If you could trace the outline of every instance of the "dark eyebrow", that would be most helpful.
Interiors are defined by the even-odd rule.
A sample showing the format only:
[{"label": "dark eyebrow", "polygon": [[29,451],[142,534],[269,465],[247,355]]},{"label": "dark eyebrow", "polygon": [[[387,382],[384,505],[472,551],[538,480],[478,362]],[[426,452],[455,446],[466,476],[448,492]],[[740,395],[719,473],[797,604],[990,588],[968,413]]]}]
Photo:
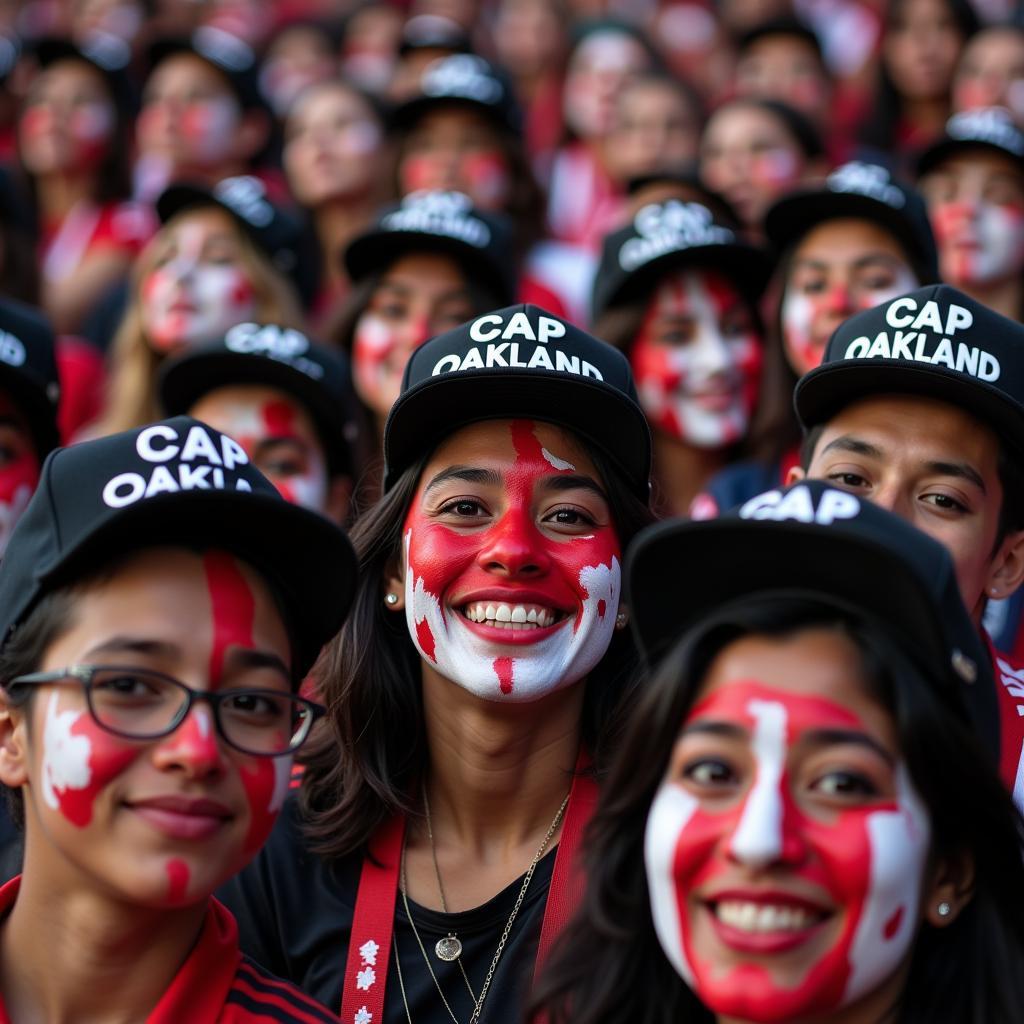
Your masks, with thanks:
[{"label": "dark eyebrow", "polygon": [[558,474],[545,478],[543,485],[546,489],[559,492],[577,489],[584,489],[592,492],[607,501],[607,495],[604,489],[592,478],[588,476],[575,474]]},{"label": "dark eyebrow", "polygon": [[500,474],[493,470],[456,465],[446,468],[435,475],[424,490],[425,494],[434,488],[450,480],[458,480],[470,483],[494,486],[500,486],[502,481]]},{"label": "dark eyebrow", "polygon": [[925,466],[931,472],[960,479],[965,479],[980,489],[983,494],[987,494],[985,484],[980,474],[968,463],[953,463],[938,461],[929,461]]},{"label": "dark eyebrow", "polygon": [[816,747],[845,744],[851,744],[866,747],[878,755],[891,767],[895,767],[896,759],[892,753],[870,735],[860,731],[835,728],[809,730],[800,736],[799,742]]},{"label": "dark eyebrow", "polygon": [[679,733],[679,738],[693,734],[709,734],[726,738],[741,740],[750,736],[749,730],[732,723],[712,720],[697,720],[685,726]]},{"label": "dark eyebrow", "polygon": [[245,648],[234,648],[227,657],[227,665],[231,668],[255,669],[262,668],[268,668],[277,670],[287,679],[291,680],[291,673],[288,667],[280,657],[268,651]]},{"label": "dark eyebrow", "polygon": [[83,657],[87,660],[95,656],[113,653],[130,653],[151,656],[172,656],[180,653],[180,649],[174,644],[162,641],[150,640],[127,636],[115,636],[90,649]]},{"label": "dark eyebrow", "polygon": [[882,458],[884,453],[881,448],[859,439],[850,435],[843,435],[830,442],[823,448],[821,454],[824,454],[832,450],[841,451],[873,458]]}]

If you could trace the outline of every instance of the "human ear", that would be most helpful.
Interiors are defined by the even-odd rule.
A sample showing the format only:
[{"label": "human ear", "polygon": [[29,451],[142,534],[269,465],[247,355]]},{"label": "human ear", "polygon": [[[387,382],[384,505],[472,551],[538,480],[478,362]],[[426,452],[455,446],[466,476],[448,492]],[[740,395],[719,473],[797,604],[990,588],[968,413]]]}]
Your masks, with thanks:
[{"label": "human ear", "polygon": [[353,486],[352,477],[345,475],[340,475],[330,478],[325,507],[325,515],[339,525],[343,525],[348,518]]},{"label": "human ear", "polygon": [[789,486],[805,479],[807,475],[805,470],[800,466],[792,466],[788,472],[783,486]]},{"label": "human ear", "polygon": [[1024,529],[1007,534],[1001,543],[995,557],[991,563],[985,589],[985,596],[995,599],[1005,599],[1015,592],[1024,580]]},{"label": "human ear", "polygon": [[25,785],[28,780],[27,707],[16,707],[11,704],[6,692],[0,689],[0,783],[14,790]]},{"label": "human ear", "polygon": [[384,572],[384,599],[385,607],[391,611],[400,611],[405,609],[405,592],[404,575],[401,570],[397,559],[388,562]]},{"label": "human ear", "polygon": [[975,869],[973,857],[969,854],[965,853],[940,860],[933,872],[931,884],[925,894],[924,921],[933,927],[943,928],[953,923],[972,898],[974,889]]}]

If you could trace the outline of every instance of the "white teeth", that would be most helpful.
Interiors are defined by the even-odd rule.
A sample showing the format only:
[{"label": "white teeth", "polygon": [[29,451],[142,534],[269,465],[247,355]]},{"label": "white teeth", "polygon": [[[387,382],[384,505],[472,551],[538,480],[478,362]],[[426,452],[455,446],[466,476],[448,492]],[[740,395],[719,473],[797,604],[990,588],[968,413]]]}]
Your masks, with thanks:
[{"label": "white teeth", "polygon": [[492,627],[518,629],[527,629],[544,628],[553,624],[559,616],[556,610],[537,605],[513,604],[515,605],[501,604],[496,605],[483,602],[472,602],[464,606],[462,610],[466,618],[474,622],[485,622]]},{"label": "white teeth", "polygon": [[791,905],[773,905],[761,904],[744,901],[721,901],[715,907],[716,916],[724,923],[739,930],[756,933],[787,931],[799,931],[809,927],[815,923],[816,917],[805,910]]}]

